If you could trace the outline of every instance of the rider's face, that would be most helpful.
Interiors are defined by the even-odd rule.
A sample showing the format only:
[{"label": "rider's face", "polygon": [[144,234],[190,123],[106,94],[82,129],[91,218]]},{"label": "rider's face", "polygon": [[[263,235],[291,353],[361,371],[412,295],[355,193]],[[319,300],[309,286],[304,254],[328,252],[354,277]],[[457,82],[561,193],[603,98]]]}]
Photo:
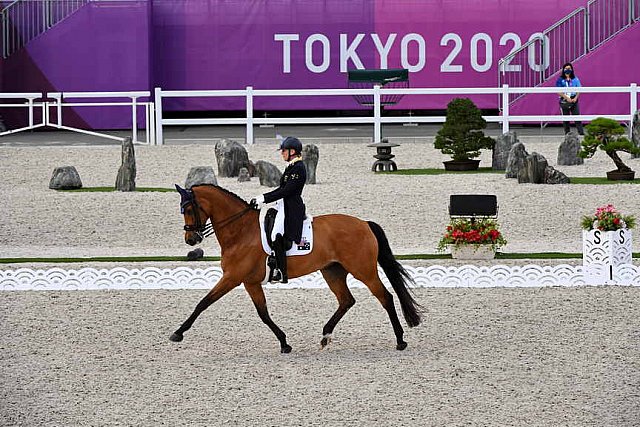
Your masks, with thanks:
[{"label": "rider's face", "polygon": [[290,149],[282,149],[281,152],[282,157],[284,161],[289,161],[290,153]]}]

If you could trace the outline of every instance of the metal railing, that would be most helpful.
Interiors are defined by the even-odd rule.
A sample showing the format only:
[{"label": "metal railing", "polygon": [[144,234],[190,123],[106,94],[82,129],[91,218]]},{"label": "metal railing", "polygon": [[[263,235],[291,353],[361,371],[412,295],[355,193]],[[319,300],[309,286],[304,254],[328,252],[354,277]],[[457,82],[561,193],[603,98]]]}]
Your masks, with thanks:
[{"label": "metal railing", "polygon": [[[389,95],[474,95],[489,94],[500,95],[502,102],[502,114],[495,116],[483,116],[487,122],[500,123],[503,133],[509,132],[510,122],[523,123],[562,122],[568,118],[561,115],[523,115],[513,116],[509,114],[509,98],[511,94],[557,94],[557,87],[511,87],[504,85],[498,88],[483,87],[479,88],[411,88],[383,89],[379,86],[369,89],[310,89],[256,90],[251,87],[241,90],[216,90],[202,91],[194,90],[166,91],[159,88],[155,88],[155,129],[156,145],[163,145],[163,127],[174,125],[244,125],[246,130],[246,142],[251,145],[254,140],[254,125],[300,124],[373,124],[374,142],[380,142],[382,133],[381,128],[382,124],[401,123],[444,123],[447,116],[423,116],[383,117],[381,97]],[[253,109],[254,97],[321,96],[352,96],[363,95],[373,96],[373,117],[323,117],[255,118]],[[238,97],[245,98],[245,117],[237,118],[211,118],[163,119],[163,100],[167,98],[193,98],[195,97]],[[577,92],[600,93],[629,93],[629,114],[595,114],[571,116],[571,120],[589,121],[599,117],[605,117],[620,121],[631,123],[638,108],[638,86],[634,83],[628,86],[600,87],[581,87],[571,88]]]},{"label": "metal railing", "polygon": [[2,57],[6,58],[49,29],[92,0],[16,0],[5,7],[0,13],[0,24],[2,28]]},{"label": "metal railing", "polygon": [[[71,107],[110,107],[117,106],[130,108],[132,121],[131,134],[133,142],[151,145],[155,143],[155,115],[154,103],[149,101],[141,101],[140,98],[150,98],[150,91],[138,91],[136,92],[54,92],[45,94],[41,93],[0,93],[0,100],[21,100],[21,102],[5,103],[0,103],[0,108],[11,107],[26,108],[28,116],[27,126],[0,132],[0,136],[43,127],[51,127],[62,130],[66,130],[123,142],[124,138],[105,133],[82,129],[65,125],[63,121],[63,109]],[[144,141],[138,141],[138,132],[139,128],[137,115],[139,108],[144,108],[146,132]],[[40,109],[41,117],[40,121],[36,122],[35,112]],[[80,100],[84,101],[69,102],[69,100]],[[51,119],[55,114],[55,120]]]},{"label": "metal railing", "polygon": [[[580,7],[542,32],[531,36],[531,40],[498,61],[498,86],[505,84],[514,87],[538,86],[559,72],[564,63],[575,61],[601,45],[640,19],[640,0],[590,0],[586,7]],[[510,97],[511,103],[525,94],[521,93]]]},{"label": "metal railing", "polygon": [[[42,102],[36,102],[37,99],[42,99],[43,97],[41,93],[0,93],[0,100],[14,100],[14,102],[8,103],[0,103],[0,108],[25,108],[27,111],[27,126],[15,129],[10,129],[0,133],[0,136],[38,128],[46,125],[46,103]],[[41,122],[36,123],[35,116],[36,108],[40,108],[42,120]]]},{"label": "metal railing", "polygon": [[589,45],[589,50],[594,49],[602,44],[633,23],[635,19],[634,14],[634,0],[590,0],[587,5],[588,17],[588,31],[587,38]]},{"label": "metal railing", "polygon": [[[137,136],[138,130],[138,123],[137,116],[138,108],[144,108],[146,131],[145,140],[140,142],[150,145],[155,143],[154,111],[153,102],[148,102],[140,101],[139,98],[150,98],[150,91],[136,91],[134,92],[52,92],[46,94],[46,98],[52,99],[55,101],[46,103],[46,126],[52,127],[63,130],[67,130],[119,141],[123,141],[123,138],[100,132],[96,132],[78,128],[67,126],[63,124],[63,107],[92,107],[119,106],[131,108],[132,128],[132,143],[139,143]],[[56,122],[51,121],[51,108],[54,108],[56,112]],[[127,99],[127,101],[99,101],[97,100],[106,99]],[[72,102],[64,101],[71,99],[84,99],[84,102]]]}]

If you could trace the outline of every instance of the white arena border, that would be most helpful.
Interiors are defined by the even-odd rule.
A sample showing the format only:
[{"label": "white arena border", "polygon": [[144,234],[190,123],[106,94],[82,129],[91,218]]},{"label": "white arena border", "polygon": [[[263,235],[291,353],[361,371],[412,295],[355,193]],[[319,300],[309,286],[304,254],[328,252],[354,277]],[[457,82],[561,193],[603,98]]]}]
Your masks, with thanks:
[{"label": "white arena border", "polygon": [[[220,267],[199,268],[181,267],[168,269],[149,267],[142,269],[118,267],[110,269],[82,268],[76,270],[70,269],[55,268],[44,270],[35,270],[24,268],[13,270],[0,270],[0,291],[123,290],[165,289],[170,290],[197,289],[210,289],[220,279],[222,272]],[[435,288],[472,288],[517,287],[586,286],[582,267],[562,264],[554,266],[540,266],[536,265],[510,266],[501,265],[485,266],[466,265],[462,266],[441,266],[437,265],[425,267],[403,266],[416,281],[416,287]],[[328,288],[319,271],[301,278],[292,279],[289,284],[266,284],[265,288],[280,289],[309,289]],[[606,284],[640,286],[640,267],[629,264],[617,267],[612,281]],[[348,275],[348,286],[361,289],[365,285]],[[386,278],[381,272],[384,283],[388,285]]]}]

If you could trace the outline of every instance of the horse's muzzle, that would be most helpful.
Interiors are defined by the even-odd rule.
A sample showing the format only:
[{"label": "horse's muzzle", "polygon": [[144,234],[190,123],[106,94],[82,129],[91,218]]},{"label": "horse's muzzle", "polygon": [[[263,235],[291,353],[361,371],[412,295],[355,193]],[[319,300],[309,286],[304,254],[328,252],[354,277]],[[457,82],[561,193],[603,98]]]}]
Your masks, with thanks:
[{"label": "horse's muzzle", "polygon": [[198,244],[202,242],[203,241],[203,237],[200,233],[196,232],[187,232],[189,233],[185,233],[185,241],[187,245],[193,246]]}]

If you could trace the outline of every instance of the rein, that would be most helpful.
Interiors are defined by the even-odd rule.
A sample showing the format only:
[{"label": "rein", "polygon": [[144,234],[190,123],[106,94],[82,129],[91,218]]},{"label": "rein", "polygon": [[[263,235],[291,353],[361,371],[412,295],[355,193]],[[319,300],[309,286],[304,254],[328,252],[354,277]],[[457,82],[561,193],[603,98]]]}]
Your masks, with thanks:
[{"label": "rein", "polygon": [[193,216],[195,220],[195,225],[185,225],[184,228],[185,231],[195,232],[200,235],[203,239],[215,233],[227,225],[242,217],[249,211],[253,209],[250,205],[240,211],[221,221],[214,225],[213,222],[208,222],[202,223],[199,212],[201,209],[194,196],[192,198],[182,203],[181,206],[182,214],[187,206],[191,205],[194,211]]}]

